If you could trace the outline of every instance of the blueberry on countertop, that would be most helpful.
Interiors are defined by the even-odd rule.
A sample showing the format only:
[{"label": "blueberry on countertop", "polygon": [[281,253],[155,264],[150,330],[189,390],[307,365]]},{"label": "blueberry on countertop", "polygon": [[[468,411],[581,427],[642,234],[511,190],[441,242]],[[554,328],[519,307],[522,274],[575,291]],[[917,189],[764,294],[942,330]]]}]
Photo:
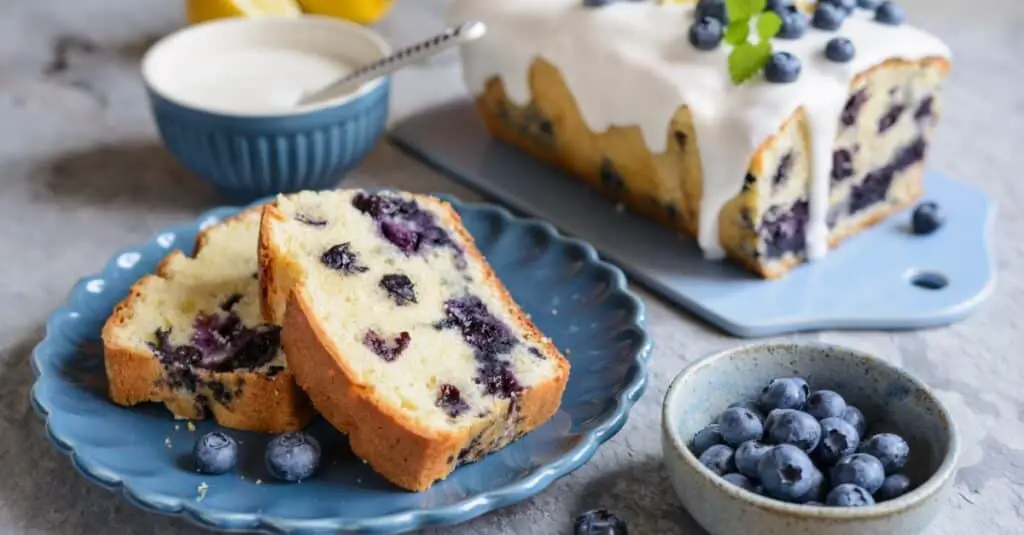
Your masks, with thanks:
[{"label": "blueberry on countertop", "polygon": [[870,455],[862,453],[856,453],[842,458],[831,468],[830,481],[833,485],[851,484],[862,488],[872,494],[879,489],[885,477],[883,465],[878,459]]},{"label": "blueberry on countertop", "polygon": [[575,519],[573,535],[628,535],[628,530],[626,522],[614,514],[604,509],[597,509],[584,512]]},{"label": "blueberry on countertop", "polygon": [[852,425],[840,418],[832,417],[820,421],[821,431],[821,439],[819,445],[813,452],[812,456],[819,466],[826,467],[834,465],[840,459],[856,452],[860,442],[859,435]]},{"label": "blueberry on countertop", "polygon": [[857,0],[857,4],[859,8],[867,10],[874,10],[878,7],[882,0]]},{"label": "blueberry on countertop", "polygon": [[717,444],[722,444],[724,440],[717,424],[711,424],[706,427],[695,434],[692,440],[691,449],[695,456],[699,457],[709,448]]},{"label": "blueberry on countertop", "polygon": [[819,390],[812,393],[808,396],[804,410],[809,414],[819,420],[834,417],[840,417],[847,406],[841,395],[831,390]]},{"label": "blueberry on countertop", "polygon": [[811,490],[814,483],[813,473],[818,470],[804,451],[794,445],[784,444],[775,447],[763,457],[758,466],[758,474],[765,491],[769,496],[786,501],[795,501],[804,496]]},{"label": "blueberry on countertop", "polygon": [[763,424],[758,415],[749,409],[741,407],[732,407],[723,412],[719,419],[719,430],[725,442],[730,445],[737,446],[749,440],[761,439],[763,431]]},{"label": "blueberry on countertop", "polygon": [[899,25],[903,23],[905,19],[905,13],[902,7],[898,4],[892,1],[884,1],[875,9],[875,21],[889,25]]},{"label": "blueberry on countertop", "polygon": [[846,63],[853,59],[855,52],[855,47],[850,39],[843,37],[837,37],[828,41],[825,50],[825,56],[831,61],[838,63]]},{"label": "blueberry on countertop", "polygon": [[268,470],[273,477],[286,481],[299,481],[309,478],[317,469],[320,463],[321,449],[317,440],[308,434],[301,432],[279,434],[268,443],[265,454],[265,461]]},{"label": "blueberry on countertop", "polygon": [[[806,380],[796,377],[774,378],[762,389],[758,401],[764,411],[769,412],[774,409],[802,409],[810,392]],[[785,53],[774,54],[773,58],[782,54],[790,55]],[[769,66],[773,65],[770,61]]]},{"label": "blueberry on countertop", "polygon": [[811,20],[811,25],[816,28],[828,31],[835,31],[840,28],[845,18],[846,14],[842,9],[830,3],[819,3],[815,10]]},{"label": "blueberry on countertop", "polygon": [[873,456],[881,462],[886,474],[893,474],[903,468],[906,464],[909,453],[909,446],[905,440],[899,436],[891,433],[882,433],[871,436],[860,445],[860,452]]},{"label": "blueberry on countertop", "polygon": [[925,202],[918,205],[914,210],[912,214],[912,230],[914,234],[921,235],[927,235],[933,233],[944,224],[944,218],[936,202]]},{"label": "blueberry on countertop", "polygon": [[856,407],[848,404],[840,416],[844,420],[851,424],[857,432],[859,436],[863,437],[866,432],[867,426],[865,417],[861,411]]},{"label": "blueberry on countertop", "polygon": [[758,478],[758,462],[774,447],[755,440],[750,440],[743,443],[735,450],[734,457],[734,462],[739,473],[751,478]]},{"label": "blueberry on countertop", "polygon": [[814,417],[804,412],[795,410],[788,410],[779,415],[765,433],[766,442],[773,444],[791,444],[809,453],[818,446],[821,436],[822,427]]},{"label": "blueberry on countertop", "polygon": [[236,441],[222,432],[216,431],[204,435],[197,440],[194,446],[193,452],[196,472],[213,475],[226,473],[234,468],[237,463],[238,446]]},{"label": "blueberry on countertop", "polygon": [[739,473],[730,473],[723,475],[723,479],[732,484],[754,493],[755,489],[754,484],[745,476]]},{"label": "blueberry on countertop", "polygon": [[885,478],[880,488],[876,491],[875,495],[876,501],[882,501],[894,499],[906,493],[910,490],[911,484],[910,478],[903,474],[894,474]]},{"label": "blueberry on countertop", "polygon": [[700,0],[695,9],[695,19],[698,20],[708,17],[716,19],[723,25],[728,24],[728,15],[725,0]]},{"label": "blueberry on countertop", "polygon": [[699,456],[700,463],[719,475],[722,475],[736,470],[734,459],[734,450],[728,446],[722,444],[718,444],[712,446]]},{"label": "blueberry on countertop", "polygon": [[792,40],[801,38],[806,32],[810,24],[810,18],[803,12],[796,9],[791,9],[784,12],[779,12],[782,24],[775,37],[782,39]]},{"label": "blueberry on countertop", "polygon": [[863,488],[856,485],[846,483],[838,485],[831,490],[826,499],[826,504],[831,506],[848,507],[860,507],[873,505],[875,502],[871,495]]},{"label": "blueberry on countertop", "polygon": [[718,20],[711,17],[703,17],[694,22],[689,31],[688,37],[691,45],[700,50],[706,51],[715,49],[721,43],[723,36],[723,24]]},{"label": "blueberry on countertop", "polygon": [[821,3],[828,3],[833,5],[840,9],[847,15],[853,12],[857,5],[857,0],[821,0]]}]

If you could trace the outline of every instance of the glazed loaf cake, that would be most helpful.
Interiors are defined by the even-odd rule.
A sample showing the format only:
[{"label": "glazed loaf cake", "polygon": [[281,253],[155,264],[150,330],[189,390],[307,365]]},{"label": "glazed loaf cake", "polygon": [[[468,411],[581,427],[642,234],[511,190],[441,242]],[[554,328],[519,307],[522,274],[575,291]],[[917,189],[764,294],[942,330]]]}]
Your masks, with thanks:
[{"label": "glazed loaf cake", "polygon": [[111,400],[125,406],[146,402],[163,403],[179,419],[202,419],[210,414],[222,426],[243,430],[277,433],[301,429],[314,414],[310,401],[297,386],[280,349],[280,327],[261,321],[256,255],[261,209],[256,207],[202,231],[197,239],[195,256],[190,258],[177,249],[162,261],[154,275],[146,275],[133,286],[128,297],[117,306],[101,332]]},{"label": "glazed loaf cake", "polygon": [[416,492],[427,488],[463,463],[474,461],[540,426],[556,412],[569,375],[569,363],[520,310],[474,245],[451,206],[432,198],[401,193],[365,193],[356,190],[286,195],[264,209],[259,250],[265,319],[283,324],[282,340],[297,380],[322,415],[349,438],[353,452],[396,485]]},{"label": "glazed loaf cake", "polygon": [[[804,15],[805,32],[798,38],[772,38],[773,49],[794,55],[802,66],[793,82],[772,84],[762,73],[739,85],[729,79],[728,57],[732,47],[724,42],[711,50],[700,50],[686,39],[696,17],[693,2],[622,1],[588,8],[582,0],[455,0],[450,16],[452,21],[481,20],[489,27],[486,37],[462,47],[463,72],[487,129],[496,137],[562,169],[607,196],[679,232],[694,236],[708,258],[730,257],[765,278],[778,278],[807,259],[820,258],[844,239],[913,203],[921,194],[926,149],[940,110],[940,87],[950,67],[948,48],[939,39],[907,25],[878,21],[874,12],[858,8],[845,17],[837,31],[818,30]],[[826,44],[835,37],[848,38],[856,50],[849,62],[835,62],[825,56]],[[794,6],[782,18],[795,17]]]}]

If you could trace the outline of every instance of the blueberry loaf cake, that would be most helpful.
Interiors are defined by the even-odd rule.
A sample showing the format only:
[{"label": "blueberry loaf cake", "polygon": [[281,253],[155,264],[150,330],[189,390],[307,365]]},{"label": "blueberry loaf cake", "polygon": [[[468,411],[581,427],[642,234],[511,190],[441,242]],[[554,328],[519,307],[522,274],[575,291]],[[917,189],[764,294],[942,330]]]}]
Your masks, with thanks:
[{"label": "blueberry loaf cake", "polygon": [[[940,110],[940,89],[950,67],[949,50],[939,39],[906,24],[899,5],[879,0],[768,1],[765,12],[781,21],[763,66],[739,81],[730,64],[737,32],[725,32],[730,18],[724,0],[661,2],[654,0],[606,1],[576,0],[455,0],[450,16],[453,21],[479,20],[487,24],[488,35],[461,48],[464,77],[485,125],[494,136],[564,170],[605,195],[681,233],[695,236],[707,258],[730,257],[765,278],[778,278],[806,260],[820,258],[846,238],[911,204],[921,195],[925,152]],[[759,49],[757,33],[773,26],[756,24],[764,14],[751,15],[747,51]]]},{"label": "blueberry loaf cake", "polygon": [[265,319],[282,324],[282,339],[297,380],[322,415],[349,438],[353,452],[397,486],[418,492],[443,479],[459,464],[474,461],[540,426],[557,411],[569,374],[569,364],[549,340],[541,335],[500,283],[449,205],[433,198],[402,193],[370,193],[343,190],[282,196],[264,210],[259,250]]},{"label": "blueberry loaf cake", "polygon": [[256,257],[261,208],[251,209],[200,232],[194,258],[175,250],[161,262],[155,274],[145,276],[133,286],[128,297],[118,305],[104,327],[102,335],[110,398],[116,403],[127,406],[145,402],[162,402],[179,419],[200,419],[211,415],[219,424],[235,429],[276,433],[300,429],[306,425],[314,414],[309,400],[297,386],[280,347],[280,327],[262,321]]}]

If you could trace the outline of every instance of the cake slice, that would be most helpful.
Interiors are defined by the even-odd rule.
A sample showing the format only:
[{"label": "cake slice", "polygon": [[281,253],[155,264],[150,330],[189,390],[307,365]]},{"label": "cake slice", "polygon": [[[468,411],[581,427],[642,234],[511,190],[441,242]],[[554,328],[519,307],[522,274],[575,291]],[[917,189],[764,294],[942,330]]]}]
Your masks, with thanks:
[{"label": "cake slice", "polygon": [[282,340],[297,380],[322,415],[340,431],[349,435],[352,451],[395,485],[418,492],[450,474],[461,463],[474,461],[540,426],[557,411],[569,374],[569,364],[549,340],[541,335],[504,288],[449,205],[433,198],[402,193],[367,193],[356,190],[286,195],[264,208],[259,250],[264,318],[283,325]]},{"label": "cake slice", "polygon": [[141,278],[107,321],[102,332],[110,398],[117,404],[128,406],[146,402],[161,402],[179,419],[201,419],[211,414],[220,425],[236,429],[276,433],[304,428],[314,414],[308,399],[295,383],[280,347],[280,327],[261,320],[256,255],[261,208],[253,208],[200,232],[193,259],[176,250],[162,261],[155,274]]}]

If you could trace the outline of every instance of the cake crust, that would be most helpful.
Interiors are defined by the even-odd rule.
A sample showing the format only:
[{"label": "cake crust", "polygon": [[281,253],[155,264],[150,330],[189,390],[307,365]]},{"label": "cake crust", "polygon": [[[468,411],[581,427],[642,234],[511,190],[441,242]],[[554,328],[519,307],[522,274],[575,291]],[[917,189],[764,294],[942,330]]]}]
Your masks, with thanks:
[{"label": "cake crust", "polygon": [[[105,367],[108,383],[108,396],[117,405],[130,406],[150,402],[162,403],[178,419],[202,419],[210,415],[219,425],[240,430],[273,433],[292,431],[305,427],[314,415],[313,408],[305,394],[296,385],[292,371],[286,368],[272,375],[243,369],[225,372],[196,369],[195,374],[204,385],[212,383],[222,385],[223,389],[233,393],[229,401],[223,402],[206,386],[200,386],[195,393],[176,389],[166,384],[164,367],[152,353],[118,343],[114,331],[130,321],[130,315],[151,279],[168,278],[168,267],[176,258],[187,257],[179,250],[175,250],[162,260],[154,274],[146,275],[133,285],[128,296],[117,305],[105,324],[102,333]],[[196,241],[196,255],[207,245],[209,233],[215,226],[199,232]],[[223,225],[251,215],[258,207],[217,224]]]},{"label": "cake crust", "polygon": [[[362,383],[342,352],[325,332],[301,286],[283,287],[283,281],[298,281],[297,277],[286,275],[300,269],[296,262],[276,247],[271,238],[270,226],[287,218],[273,203],[264,207],[259,246],[260,274],[266,319],[281,317],[283,347],[294,356],[289,364],[298,383],[324,418],[342,433],[348,435],[353,452],[389,481],[407,490],[422,491],[446,477],[463,461],[475,460],[539,427],[557,412],[569,375],[569,364],[549,339],[543,337],[510,296],[461,224],[459,216],[446,202],[415,195],[417,202],[431,205],[441,211],[446,227],[458,233],[465,254],[481,265],[485,271],[482,283],[499,292],[503,305],[514,313],[515,320],[526,339],[557,364],[557,373],[549,379],[535,384],[512,398],[503,420],[485,420],[453,432],[431,429],[379,398],[370,385]],[[513,419],[515,434],[510,436],[506,422]],[[281,296],[286,296],[284,307],[279,306]]]}]

